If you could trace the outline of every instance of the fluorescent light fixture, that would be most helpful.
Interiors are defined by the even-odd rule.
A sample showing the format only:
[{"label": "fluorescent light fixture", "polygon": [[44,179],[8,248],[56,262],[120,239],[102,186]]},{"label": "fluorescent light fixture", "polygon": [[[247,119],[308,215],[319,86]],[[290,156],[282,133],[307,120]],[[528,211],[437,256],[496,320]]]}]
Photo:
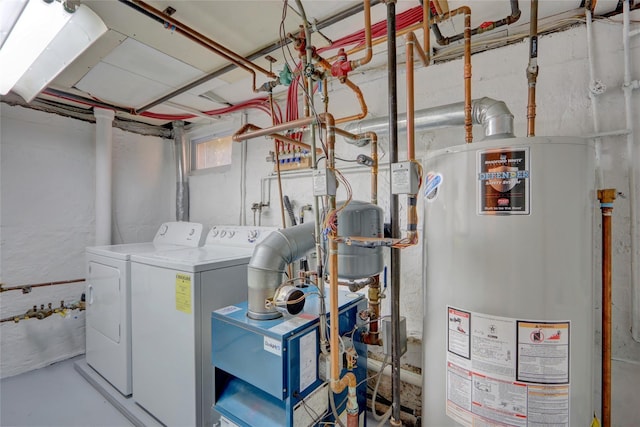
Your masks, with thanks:
[{"label": "fluorescent light fixture", "polygon": [[58,0],[29,0],[18,20],[14,25],[9,35],[0,49],[0,94],[4,95],[12,90],[29,102],[74,60],[108,29],[100,18],[88,7],[80,5],[74,13],[69,13]]}]

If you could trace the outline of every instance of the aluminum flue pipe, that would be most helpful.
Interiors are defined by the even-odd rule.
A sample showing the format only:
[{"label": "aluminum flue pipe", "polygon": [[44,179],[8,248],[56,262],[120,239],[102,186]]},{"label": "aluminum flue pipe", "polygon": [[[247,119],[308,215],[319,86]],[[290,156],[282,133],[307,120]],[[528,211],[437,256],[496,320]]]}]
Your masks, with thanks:
[{"label": "aluminum flue pipe", "polygon": [[189,146],[184,131],[184,122],[180,121],[173,121],[174,141],[174,157],[176,169],[176,221],[189,221],[189,188],[188,184],[189,164],[190,155],[189,154]]},{"label": "aluminum flue pipe", "polygon": [[[504,102],[487,97],[483,97],[472,101],[472,118],[473,124],[481,124],[485,131],[485,139],[494,139],[510,137],[514,137],[513,128],[513,116]],[[415,130],[436,129],[450,127],[464,126],[465,122],[464,101],[446,105],[419,110],[415,112]],[[369,131],[375,132],[381,135],[388,131],[389,122],[387,117],[379,117],[351,123],[345,126],[345,130],[351,133],[358,134]],[[406,114],[399,114],[397,123],[400,130],[406,129]]]},{"label": "aluminum flue pipe", "polygon": [[314,230],[315,226],[313,222],[309,222],[300,225],[272,232],[266,239],[256,246],[248,266],[248,316],[253,319],[264,320],[280,317],[282,315],[274,308],[266,308],[265,300],[273,298],[275,291],[283,282],[283,274],[287,265],[301,258],[315,246]]}]

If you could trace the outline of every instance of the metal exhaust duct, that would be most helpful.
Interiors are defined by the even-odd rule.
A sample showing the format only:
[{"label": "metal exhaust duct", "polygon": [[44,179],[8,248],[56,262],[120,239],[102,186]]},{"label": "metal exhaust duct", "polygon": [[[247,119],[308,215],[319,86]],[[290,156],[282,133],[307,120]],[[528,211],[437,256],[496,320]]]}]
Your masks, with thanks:
[{"label": "metal exhaust duct", "polygon": [[[485,139],[514,138],[513,127],[513,116],[504,102],[487,97],[483,97],[472,101],[472,116],[473,124],[480,124],[485,128]],[[415,112],[415,130],[436,129],[450,127],[463,126],[465,118],[464,109],[464,101],[451,104],[419,110]],[[388,117],[379,117],[350,123],[344,129],[348,132],[358,134],[369,131],[382,134],[388,131]],[[402,130],[406,129],[406,113],[398,114],[398,128]]]},{"label": "metal exhaust duct", "polygon": [[260,320],[266,320],[280,317],[281,313],[274,308],[265,307],[265,301],[273,297],[276,289],[283,283],[282,276],[287,265],[301,258],[315,246],[314,223],[309,222],[300,225],[272,232],[267,238],[255,247],[252,257],[248,265],[248,316],[253,319]]},{"label": "metal exhaust duct", "polygon": [[188,178],[190,158],[190,148],[186,140],[184,132],[184,121],[173,121],[174,139],[174,149],[176,169],[176,221],[189,221],[189,193]]}]

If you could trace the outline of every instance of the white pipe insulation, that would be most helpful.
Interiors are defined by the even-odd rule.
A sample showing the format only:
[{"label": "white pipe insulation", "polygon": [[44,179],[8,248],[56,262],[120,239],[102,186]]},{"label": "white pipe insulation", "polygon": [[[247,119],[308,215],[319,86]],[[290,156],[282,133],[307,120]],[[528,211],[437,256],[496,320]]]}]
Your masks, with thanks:
[{"label": "white pipe insulation", "polygon": [[96,245],[107,245],[111,244],[112,183],[112,125],[114,118],[114,111],[112,110],[94,107],[94,115],[96,119],[96,146],[95,169],[96,173],[95,177],[95,221],[96,225],[95,242]]}]

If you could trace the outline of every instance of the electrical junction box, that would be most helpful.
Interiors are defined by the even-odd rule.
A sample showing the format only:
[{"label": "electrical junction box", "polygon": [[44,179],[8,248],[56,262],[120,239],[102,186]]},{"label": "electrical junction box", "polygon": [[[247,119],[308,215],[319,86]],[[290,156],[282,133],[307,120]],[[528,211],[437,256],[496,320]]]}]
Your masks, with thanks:
[{"label": "electrical junction box", "polygon": [[[392,333],[391,318],[383,318],[381,321],[382,336],[383,344],[383,350],[385,355],[392,356]],[[400,349],[401,347],[400,356],[405,354],[407,350],[407,342],[406,321],[406,317],[400,316]]]},{"label": "electrical junction box", "polygon": [[313,182],[313,196],[335,196],[336,194],[337,183],[335,173],[333,170],[327,169],[318,169],[314,171],[312,176]]},{"label": "electrical junction box", "polygon": [[419,176],[419,167],[417,163],[409,161],[404,162],[391,164],[391,190],[392,194],[417,194],[419,190],[420,179]]},{"label": "electrical junction box", "polygon": [[[324,421],[332,425],[335,420],[330,409],[328,398],[328,383],[320,378],[319,308],[320,302],[314,287],[304,289],[308,294],[303,312],[294,317],[289,316],[271,320],[254,320],[247,317],[247,302],[226,307],[213,312],[211,316],[212,334],[212,346],[211,361],[214,368],[214,409],[229,427],[292,427],[317,425]],[[339,291],[339,332],[341,336],[353,332],[355,327],[362,322],[357,314],[367,308],[367,300],[360,294]],[[357,355],[356,366],[352,370],[359,384],[356,391],[361,426],[366,419],[366,383],[367,345],[358,341],[358,336],[355,332],[353,342]],[[338,413],[342,414],[346,409],[347,389],[341,393],[334,395]],[[342,369],[341,376],[348,370]]]}]

